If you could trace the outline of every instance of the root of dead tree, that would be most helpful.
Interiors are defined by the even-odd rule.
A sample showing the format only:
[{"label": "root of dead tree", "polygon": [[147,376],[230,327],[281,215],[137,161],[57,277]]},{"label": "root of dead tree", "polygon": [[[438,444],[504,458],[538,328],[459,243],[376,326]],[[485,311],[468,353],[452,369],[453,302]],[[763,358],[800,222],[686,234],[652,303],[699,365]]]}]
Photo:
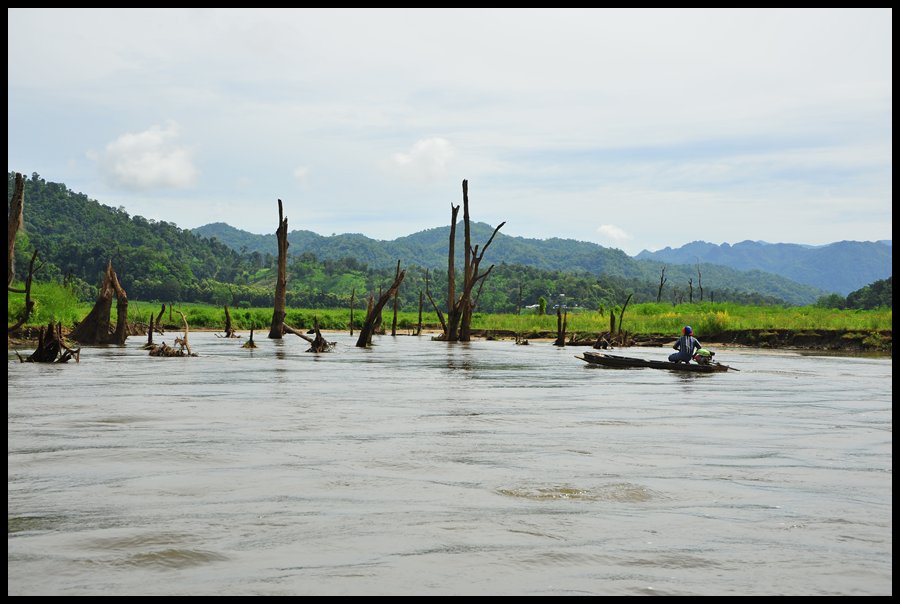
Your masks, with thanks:
[{"label": "root of dead tree", "polygon": [[316,336],[312,338],[298,330],[283,323],[283,333],[290,333],[299,337],[310,343],[310,348],[305,352],[329,352],[334,349],[335,343],[326,341],[320,331],[317,320],[314,324],[313,332]]},{"label": "root of dead tree", "polygon": [[80,360],[80,348],[74,349],[66,344],[62,335],[61,324],[55,324],[52,320],[45,328],[41,326],[38,337],[38,344],[34,352],[29,357],[24,358],[16,352],[20,362],[41,363],[65,363],[74,358],[77,364]]}]

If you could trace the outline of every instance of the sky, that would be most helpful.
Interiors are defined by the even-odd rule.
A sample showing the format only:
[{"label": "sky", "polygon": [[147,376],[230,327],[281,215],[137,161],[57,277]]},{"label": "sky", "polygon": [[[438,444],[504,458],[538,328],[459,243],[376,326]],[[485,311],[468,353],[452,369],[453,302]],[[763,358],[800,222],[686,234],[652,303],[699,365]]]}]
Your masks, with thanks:
[{"label": "sky", "polygon": [[745,239],[809,244],[892,238],[892,9],[617,10],[359,9],[8,9],[8,170],[39,175],[131,213],[189,228],[220,221],[258,234],[277,229],[277,198],[283,199],[290,227],[325,234],[353,232],[385,240],[448,224],[451,204],[461,202],[461,179],[468,179],[472,220],[505,225],[505,235],[589,241],[635,253],[699,240],[736,243]]}]

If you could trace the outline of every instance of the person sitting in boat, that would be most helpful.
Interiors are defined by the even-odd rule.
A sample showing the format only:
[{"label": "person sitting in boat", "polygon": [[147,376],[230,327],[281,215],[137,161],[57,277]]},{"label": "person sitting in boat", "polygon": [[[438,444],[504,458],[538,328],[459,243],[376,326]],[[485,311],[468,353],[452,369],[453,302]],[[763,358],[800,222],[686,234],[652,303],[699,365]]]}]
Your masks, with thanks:
[{"label": "person sitting in boat", "polygon": [[693,335],[693,331],[691,326],[685,326],[682,331],[683,335],[677,340],[673,347],[677,351],[669,356],[669,362],[682,362],[689,363],[694,355],[695,351],[702,348],[700,343]]}]

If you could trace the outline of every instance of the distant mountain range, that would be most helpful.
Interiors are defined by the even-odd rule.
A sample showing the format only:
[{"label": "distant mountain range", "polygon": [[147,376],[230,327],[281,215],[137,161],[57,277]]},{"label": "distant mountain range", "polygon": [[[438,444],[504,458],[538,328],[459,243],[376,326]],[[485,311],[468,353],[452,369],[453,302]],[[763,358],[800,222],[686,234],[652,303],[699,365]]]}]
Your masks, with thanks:
[{"label": "distant mountain range", "polygon": [[[648,259],[635,259],[621,251],[586,242],[556,238],[544,240],[510,236],[501,231],[492,244],[485,262],[533,267],[545,270],[586,273],[631,278],[653,282],[659,279],[661,268],[668,263],[666,300],[673,285],[686,292],[690,278],[698,296],[699,292],[695,259],[688,266]],[[289,232],[290,253],[296,256],[311,252],[320,260],[339,260],[349,256],[374,267],[392,266],[399,259],[405,265],[411,264],[436,269],[445,269],[449,225],[422,231],[390,241],[375,240],[360,234],[347,234],[324,236],[303,229]],[[827,292],[823,289],[800,283],[776,274],[758,270],[744,271],[703,262],[701,268],[704,287],[707,293],[720,289],[754,292],[780,299],[792,304],[810,304]],[[274,255],[277,251],[275,235],[255,235],[221,222],[192,229],[196,235],[215,239],[237,251]],[[482,244],[490,237],[494,227],[484,223],[473,223],[472,234],[475,243]],[[457,229],[457,237],[462,238],[462,229]]]},{"label": "distant mountain range", "polygon": [[696,241],[675,249],[668,247],[655,252],[643,251],[635,258],[674,264],[708,263],[744,270],[759,270],[781,275],[797,282],[845,295],[877,280],[892,276],[892,240],[882,240],[875,242],[843,241],[821,246],[810,246],[786,243],[769,243],[758,241],[745,241],[731,245],[725,243],[718,245],[701,241]]}]

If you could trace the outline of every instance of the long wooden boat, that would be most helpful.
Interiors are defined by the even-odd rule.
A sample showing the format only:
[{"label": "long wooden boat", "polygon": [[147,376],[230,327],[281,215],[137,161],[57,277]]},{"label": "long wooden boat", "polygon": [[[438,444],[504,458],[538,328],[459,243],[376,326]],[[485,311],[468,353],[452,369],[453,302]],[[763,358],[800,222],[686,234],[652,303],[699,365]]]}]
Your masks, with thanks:
[{"label": "long wooden boat", "polygon": [[715,362],[709,364],[685,363],[677,363],[668,361],[652,360],[606,354],[599,352],[587,351],[575,357],[592,364],[613,368],[648,368],[701,373],[725,372],[729,370],[737,371],[732,367]]}]

